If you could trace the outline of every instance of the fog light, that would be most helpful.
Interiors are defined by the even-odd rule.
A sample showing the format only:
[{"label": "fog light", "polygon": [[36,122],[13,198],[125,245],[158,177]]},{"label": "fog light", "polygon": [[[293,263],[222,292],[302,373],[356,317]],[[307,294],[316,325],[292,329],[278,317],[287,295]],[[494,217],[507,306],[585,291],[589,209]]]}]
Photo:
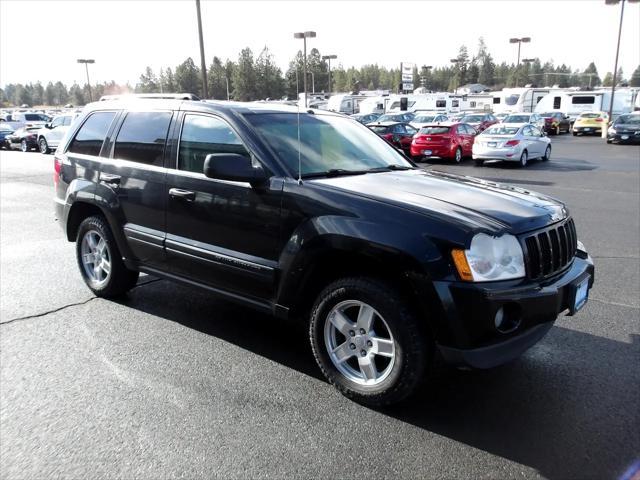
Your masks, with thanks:
[{"label": "fog light", "polygon": [[520,307],[514,303],[506,303],[496,313],[494,319],[495,329],[502,333],[508,333],[514,331],[520,326],[521,320]]}]

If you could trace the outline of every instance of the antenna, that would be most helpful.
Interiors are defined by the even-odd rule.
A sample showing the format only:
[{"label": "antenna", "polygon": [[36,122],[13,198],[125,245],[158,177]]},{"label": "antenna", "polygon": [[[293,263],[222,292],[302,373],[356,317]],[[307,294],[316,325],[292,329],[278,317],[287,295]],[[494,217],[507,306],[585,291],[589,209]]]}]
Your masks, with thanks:
[{"label": "antenna", "polygon": [[[298,184],[300,185],[302,184],[301,173],[301,153],[300,130],[300,100],[298,97],[297,108],[297,125],[298,147]],[[305,94],[305,103],[306,101],[306,92]]]}]

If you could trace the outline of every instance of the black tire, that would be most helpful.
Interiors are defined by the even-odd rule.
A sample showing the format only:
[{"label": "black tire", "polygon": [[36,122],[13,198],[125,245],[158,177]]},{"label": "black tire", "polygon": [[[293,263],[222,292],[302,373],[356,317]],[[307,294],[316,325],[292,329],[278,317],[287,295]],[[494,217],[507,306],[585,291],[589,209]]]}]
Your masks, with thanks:
[{"label": "black tire", "polygon": [[453,159],[455,163],[461,163],[462,159],[462,151],[461,147],[457,147]]},{"label": "black tire", "polygon": [[29,148],[26,140],[24,139],[23,139],[20,144],[20,149],[23,153],[29,151]]},{"label": "black tire", "polygon": [[545,162],[550,160],[551,150],[551,145],[548,145],[546,148],[544,156],[540,159]]},{"label": "black tire", "polygon": [[528,162],[528,154],[527,150],[523,150],[519,162],[519,166],[522,168],[526,167],[526,166]]},{"label": "black tire", "polygon": [[476,167],[482,167],[484,164],[484,160],[480,159],[475,159],[474,162]]},{"label": "black tire", "polygon": [[[123,263],[122,258],[110,228],[104,218],[96,215],[86,218],[80,225],[77,232],[76,241],[76,256],[78,264],[83,280],[97,297],[111,298],[119,296],[125,293],[135,286],[139,276],[139,272],[130,270]],[[100,284],[93,283],[86,270],[82,260],[82,243],[85,235],[90,232],[95,232],[106,242],[106,247],[110,262],[110,272],[106,277],[104,282]]]},{"label": "black tire", "polygon": [[[312,309],[310,325],[310,339],[315,359],[326,379],[344,395],[357,402],[368,406],[379,407],[398,403],[413,393],[423,379],[433,360],[433,343],[406,301],[392,286],[376,279],[366,277],[343,278],[329,285],[319,295]],[[389,363],[389,373],[374,385],[362,385],[349,378],[337,369],[329,355],[325,335],[325,324],[332,309],[343,302],[351,300],[365,303],[374,308],[384,320],[392,336],[395,350],[393,364]],[[353,359],[358,363],[357,349]]]},{"label": "black tire", "polygon": [[575,131],[571,132],[573,133],[573,136],[577,136],[579,134]]},{"label": "black tire", "polygon": [[39,149],[40,153],[44,154],[48,154],[50,151],[48,144],[45,138],[41,137],[38,142]]},{"label": "black tire", "polygon": [[608,139],[606,141],[607,144],[611,144],[612,142],[612,140]]}]

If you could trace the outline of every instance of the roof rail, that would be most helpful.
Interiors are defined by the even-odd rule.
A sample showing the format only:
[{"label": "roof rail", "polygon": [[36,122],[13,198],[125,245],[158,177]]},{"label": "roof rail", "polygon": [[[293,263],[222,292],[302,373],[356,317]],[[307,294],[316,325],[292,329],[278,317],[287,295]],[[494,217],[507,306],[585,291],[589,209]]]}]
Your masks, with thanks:
[{"label": "roof rail", "polygon": [[193,94],[189,93],[148,93],[144,94],[126,94],[104,95],[98,101],[120,100],[132,98],[143,99],[166,99],[187,100],[200,101],[200,98]]}]

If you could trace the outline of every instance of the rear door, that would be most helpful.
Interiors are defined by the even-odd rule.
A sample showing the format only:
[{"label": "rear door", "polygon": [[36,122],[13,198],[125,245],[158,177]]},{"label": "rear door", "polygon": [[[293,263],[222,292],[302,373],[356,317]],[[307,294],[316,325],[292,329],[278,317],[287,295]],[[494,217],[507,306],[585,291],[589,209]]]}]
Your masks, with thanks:
[{"label": "rear door", "polygon": [[165,147],[170,124],[173,116],[172,111],[161,110],[157,111],[133,111],[125,112],[110,145],[111,159],[102,162],[98,192],[102,198],[117,198],[118,205],[114,209],[119,217],[118,221],[123,228],[126,239],[136,260],[149,265],[161,265],[164,259],[165,217],[166,199],[165,192],[166,170],[164,166]]},{"label": "rear door", "polygon": [[539,150],[538,139],[534,138],[531,125],[527,125],[523,127],[522,133],[524,137],[529,158],[533,158],[540,153]]}]

